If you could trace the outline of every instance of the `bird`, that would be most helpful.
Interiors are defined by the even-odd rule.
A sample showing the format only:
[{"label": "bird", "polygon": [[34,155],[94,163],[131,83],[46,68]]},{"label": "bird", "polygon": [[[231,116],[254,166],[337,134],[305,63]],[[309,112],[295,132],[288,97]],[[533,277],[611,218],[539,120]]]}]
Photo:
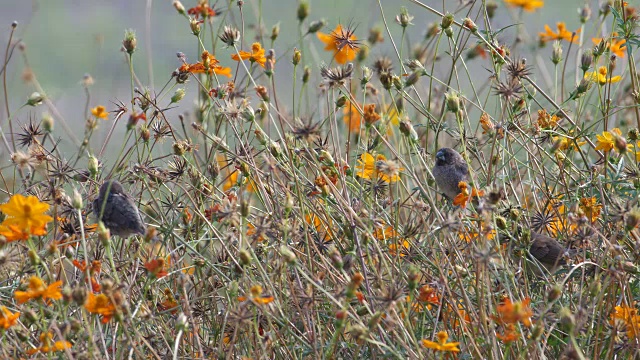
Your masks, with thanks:
[{"label": "bird", "polygon": [[99,194],[93,203],[93,210],[99,220],[101,220],[113,235],[117,235],[123,238],[127,238],[133,234],[145,235],[146,231],[146,226],[143,220],[140,212],[130,195],[126,193],[121,183],[116,180],[108,180],[103,183],[99,190]]},{"label": "bird", "polygon": [[438,187],[448,199],[454,199],[460,191],[458,184],[462,181],[467,181],[469,172],[467,164],[461,155],[456,150],[449,148],[440,148],[436,154],[436,160],[435,165],[432,170],[432,173]]},{"label": "bird", "polygon": [[549,271],[554,272],[559,267],[567,264],[564,258],[565,255],[571,255],[571,251],[562,246],[557,240],[551,237],[532,231],[531,234],[531,244],[528,252]]}]

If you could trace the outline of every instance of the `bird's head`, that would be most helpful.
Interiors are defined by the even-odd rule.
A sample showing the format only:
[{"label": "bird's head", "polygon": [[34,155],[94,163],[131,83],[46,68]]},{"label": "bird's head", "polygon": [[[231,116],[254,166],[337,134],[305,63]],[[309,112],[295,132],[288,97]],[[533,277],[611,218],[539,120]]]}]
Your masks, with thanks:
[{"label": "bird's head", "polygon": [[463,161],[462,156],[456,151],[450,148],[441,148],[436,154],[436,166],[444,166],[453,164],[458,161]]}]

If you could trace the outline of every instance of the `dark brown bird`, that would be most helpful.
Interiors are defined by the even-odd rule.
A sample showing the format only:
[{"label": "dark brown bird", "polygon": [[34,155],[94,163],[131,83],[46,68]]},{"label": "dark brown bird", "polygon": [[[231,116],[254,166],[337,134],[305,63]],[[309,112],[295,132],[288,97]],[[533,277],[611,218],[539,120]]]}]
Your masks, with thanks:
[{"label": "dark brown bird", "polygon": [[133,234],[145,235],[146,231],[146,227],[139,211],[133,200],[125,191],[120,183],[116,180],[110,180],[104,182],[100,188],[98,197],[93,201],[93,210],[99,220],[110,230],[111,234],[126,238]]},{"label": "dark brown bird", "polygon": [[450,148],[441,148],[436,154],[436,161],[432,173],[438,187],[444,194],[447,198],[452,199],[460,192],[458,185],[460,181],[467,181],[468,177],[468,165],[460,154],[456,151]]},{"label": "dark brown bird", "polygon": [[534,232],[531,232],[531,245],[529,251],[530,254],[550,271],[554,271],[558,267],[567,264],[564,258],[565,254],[571,253],[555,239],[545,235]]}]

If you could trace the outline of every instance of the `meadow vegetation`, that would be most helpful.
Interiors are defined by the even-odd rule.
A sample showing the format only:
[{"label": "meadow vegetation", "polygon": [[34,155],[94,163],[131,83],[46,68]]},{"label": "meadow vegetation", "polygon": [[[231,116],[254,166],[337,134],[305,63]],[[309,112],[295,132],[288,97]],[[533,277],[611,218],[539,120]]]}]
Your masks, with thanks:
[{"label": "meadow vegetation", "polygon": [[[312,1],[300,0],[294,18],[279,19],[299,28],[294,46],[281,44],[278,25],[268,30],[259,15],[256,23],[245,22],[248,5],[273,6],[272,1],[229,1],[185,0],[164,8],[183,20],[184,47],[161,85],[151,89],[144,79],[148,62],[137,51],[144,39],[126,29],[119,54],[131,79],[129,99],[97,99],[91,96],[93,78],[85,76],[86,97],[76,100],[85,110],[84,128],[73,128],[28,67],[28,56],[45,56],[15,40],[20,25],[11,26],[4,56],[0,138],[0,358],[140,359],[442,359],[594,359],[640,357],[639,277],[640,85],[635,59],[640,42],[637,9],[625,1],[585,2],[575,13],[559,14],[554,24],[533,24],[540,33],[527,33],[544,0],[464,1],[398,1],[396,14],[384,13],[381,1],[356,1],[379,10],[378,24],[355,23],[344,16],[328,19],[315,18]],[[91,205],[102,182],[117,178],[144,214],[146,235],[121,238],[98,221]],[[460,193],[452,200],[444,197],[431,176],[437,150],[443,147],[456,148],[470,167],[469,181],[459,184]],[[529,252],[532,231],[552,236],[566,248],[566,265],[553,269],[542,266]],[[5,77],[18,69],[34,92],[20,108],[9,108],[14,95]],[[405,33],[409,27],[423,27],[423,37],[410,39]],[[511,26],[496,28],[494,16],[511,18]],[[579,28],[566,28],[567,17],[578,17]],[[377,52],[382,43],[393,45],[390,53]]]}]

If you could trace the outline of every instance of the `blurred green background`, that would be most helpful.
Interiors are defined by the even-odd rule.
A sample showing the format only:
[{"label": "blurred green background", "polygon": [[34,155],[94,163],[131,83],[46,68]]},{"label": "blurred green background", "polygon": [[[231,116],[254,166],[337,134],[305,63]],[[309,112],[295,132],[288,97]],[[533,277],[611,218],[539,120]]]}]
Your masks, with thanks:
[{"label": "blurred green background", "polygon": [[[70,125],[82,132],[85,119],[84,106],[86,98],[81,83],[84,73],[91,74],[96,83],[91,87],[91,106],[105,105],[109,111],[115,108],[111,101],[121,100],[127,104],[130,95],[128,66],[120,49],[125,29],[135,29],[138,37],[138,50],[134,55],[134,68],[141,82],[158,90],[167,82],[172,71],[180,65],[175,53],[184,52],[192,63],[198,60],[197,43],[189,28],[187,20],[175,11],[170,0],[71,0],[21,1],[3,0],[0,5],[0,29],[2,29],[3,49],[8,39],[12,21],[19,22],[14,38],[24,42],[28,61],[39,82]],[[297,0],[245,0],[244,11],[247,32],[246,45],[255,37],[256,18],[261,13],[266,36],[270,35],[272,26],[279,23],[280,35],[275,44],[276,55],[285,57],[276,65],[276,80],[281,96],[280,101],[288,106],[291,98],[291,75],[290,50],[298,39]],[[323,18],[329,22],[324,32],[330,32],[338,22],[357,25],[356,36],[366,38],[371,27],[383,27],[378,0],[310,0],[310,14],[305,23]],[[577,9],[586,3],[579,0],[546,1],[544,8],[532,13],[522,12],[523,25],[532,37],[531,45],[535,46],[538,33],[547,22],[554,28],[557,21],[565,21],[570,30],[578,29],[579,23]],[[396,43],[400,41],[401,28],[393,20],[404,5],[415,18],[408,29],[407,40],[414,43],[422,39],[430,23],[439,21],[437,16],[407,1],[381,0],[387,21]],[[34,89],[33,85],[23,82],[24,60],[17,50],[8,68],[9,99],[12,110],[22,105]],[[315,36],[307,36],[305,58],[317,77],[320,61],[331,62],[331,54],[322,51],[323,46]],[[464,18],[469,10],[462,1],[453,0],[439,1],[427,0],[423,2],[440,11],[454,12],[457,20]],[[498,0],[499,8],[493,23],[494,29],[514,24],[520,12]],[[225,22],[239,24],[239,13],[236,2],[210,1],[215,8],[232,10],[232,16],[226,18]],[[390,41],[372,47],[368,60],[369,64],[380,55],[395,57]],[[231,51],[218,43],[216,54],[223,64],[235,70],[236,63],[229,58]],[[472,65],[473,75],[484,82],[489,75],[486,62]],[[16,121],[23,122],[34,116],[38,120],[45,107],[19,113]],[[501,35],[507,44],[513,44],[516,27],[512,27]],[[197,83],[191,82],[186,85],[189,96],[194,96]],[[545,61],[550,57],[551,46],[538,53]],[[183,5],[188,8],[196,5],[196,0],[184,0]],[[0,110],[3,129],[6,125],[4,106]],[[593,16],[597,18],[598,4],[592,1]],[[436,71],[447,69],[448,61],[436,67]],[[190,104],[181,103],[181,107],[180,111],[189,110]],[[527,56],[525,48],[520,48],[517,55]],[[472,14],[476,14],[480,2],[473,7]],[[222,19],[217,17],[213,24],[218,25]],[[105,132],[109,128],[103,125],[100,131]],[[586,39],[585,44],[591,47],[591,41]],[[265,48],[270,42],[265,39]]]}]

